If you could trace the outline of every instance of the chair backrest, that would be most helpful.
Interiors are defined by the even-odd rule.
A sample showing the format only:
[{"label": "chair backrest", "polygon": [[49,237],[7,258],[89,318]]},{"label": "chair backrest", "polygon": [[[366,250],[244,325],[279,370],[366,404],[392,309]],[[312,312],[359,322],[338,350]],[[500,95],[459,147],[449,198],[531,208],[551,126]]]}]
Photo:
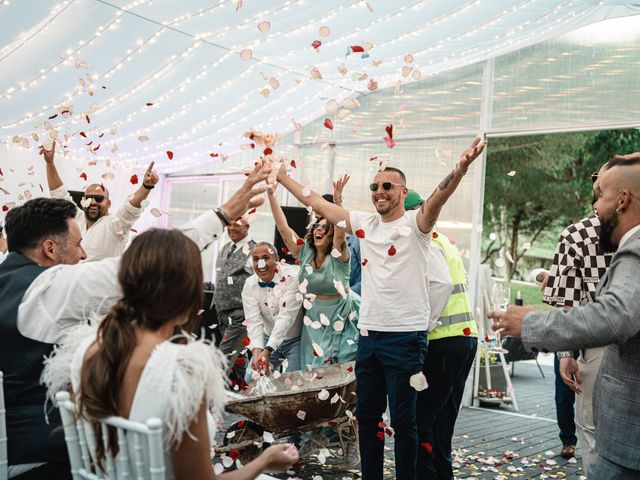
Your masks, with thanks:
[{"label": "chair backrest", "polygon": [[73,479],[102,480],[165,480],[165,470],[162,440],[162,421],[157,418],[151,418],[144,423],[128,420],[121,417],[110,417],[99,422],[101,435],[104,444],[107,445],[108,427],[116,428],[119,451],[116,457],[107,452],[103,461],[104,471],[93,467],[96,462],[96,446],[95,431],[91,424],[79,418],[75,404],[71,400],[68,392],[57,392],[56,397],[60,411],[70,462]]},{"label": "chair backrest", "polygon": [[0,370],[0,480],[8,480],[8,466],[7,437],[6,421],[5,417],[6,413],[4,398],[3,381],[3,372]]}]

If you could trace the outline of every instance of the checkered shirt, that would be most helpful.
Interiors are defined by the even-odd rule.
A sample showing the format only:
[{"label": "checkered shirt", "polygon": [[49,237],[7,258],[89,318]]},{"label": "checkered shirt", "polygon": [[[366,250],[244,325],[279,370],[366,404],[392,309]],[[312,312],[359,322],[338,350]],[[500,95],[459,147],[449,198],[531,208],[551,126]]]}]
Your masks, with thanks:
[{"label": "checkered shirt", "polygon": [[569,226],[561,234],[556,250],[546,286],[543,293],[543,301],[554,306],[578,306],[594,301],[598,283],[605,274],[611,262],[612,254],[603,254],[599,248],[599,241],[600,223],[597,216],[592,215]]}]

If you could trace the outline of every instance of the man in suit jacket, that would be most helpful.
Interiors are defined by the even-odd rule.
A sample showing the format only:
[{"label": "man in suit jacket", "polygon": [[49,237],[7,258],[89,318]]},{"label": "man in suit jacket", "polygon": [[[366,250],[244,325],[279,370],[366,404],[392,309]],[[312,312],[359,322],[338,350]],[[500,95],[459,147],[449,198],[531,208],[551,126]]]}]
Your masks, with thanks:
[{"label": "man in suit jacket", "polygon": [[231,222],[227,229],[230,240],[219,252],[216,264],[216,281],[214,295],[214,302],[218,317],[218,327],[222,336],[220,348],[229,360],[230,368],[230,377],[232,381],[242,385],[246,368],[246,358],[239,356],[247,347],[242,343],[247,336],[242,300],[242,292],[246,279],[253,274],[250,254],[256,243],[249,238],[249,225],[246,219],[241,217]]},{"label": "man in suit jacket", "polygon": [[506,312],[490,312],[489,317],[495,320],[494,330],[500,329],[507,335],[522,337],[523,343],[529,350],[546,352],[606,346],[594,393],[594,412],[596,428],[596,450],[598,455],[589,472],[589,479],[610,480],[640,479],[640,363],[640,284],[637,279],[640,268],[640,152],[624,157],[618,157],[609,163],[609,169],[602,174],[596,187],[594,207],[601,222],[600,245],[604,251],[617,251],[612,260],[609,271],[600,282],[594,302],[567,311],[559,309],[546,312],[532,312],[531,307],[510,306]]}]

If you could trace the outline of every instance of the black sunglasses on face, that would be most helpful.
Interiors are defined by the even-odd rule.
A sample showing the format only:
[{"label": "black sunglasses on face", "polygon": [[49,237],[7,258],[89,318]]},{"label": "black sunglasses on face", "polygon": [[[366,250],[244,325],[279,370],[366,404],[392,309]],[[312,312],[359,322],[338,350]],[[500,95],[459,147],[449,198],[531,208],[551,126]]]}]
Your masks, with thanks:
[{"label": "black sunglasses on face", "polygon": [[97,204],[98,203],[102,203],[104,201],[105,197],[104,195],[85,195],[84,198],[90,200],[95,200]]},{"label": "black sunglasses on face", "polygon": [[393,186],[399,186],[403,187],[404,185],[392,182],[383,182],[379,184],[377,183],[371,183],[369,186],[370,190],[374,192],[378,190],[380,186],[386,191],[392,190]]},{"label": "black sunglasses on face", "polygon": [[311,230],[321,229],[325,231],[327,231],[329,228],[329,224],[325,223],[326,224],[315,223],[311,225]]},{"label": "black sunglasses on face", "polygon": [[598,172],[595,172],[591,174],[591,179],[592,183],[596,183],[595,182],[598,178]]}]

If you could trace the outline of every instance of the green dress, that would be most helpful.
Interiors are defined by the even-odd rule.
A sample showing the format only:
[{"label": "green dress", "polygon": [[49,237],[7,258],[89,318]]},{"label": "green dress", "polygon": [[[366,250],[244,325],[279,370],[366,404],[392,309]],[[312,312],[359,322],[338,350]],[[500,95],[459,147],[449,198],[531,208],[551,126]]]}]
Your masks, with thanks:
[{"label": "green dress", "polygon": [[[355,360],[359,333],[357,328],[358,314],[360,306],[360,296],[349,289],[350,264],[328,255],[320,268],[316,270],[310,265],[315,256],[315,250],[305,242],[297,257],[300,263],[299,282],[308,281],[307,294],[324,295],[340,294],[334,285],[334,280],[340,281],[347,292],[347,296],[328,299],[316,299],[311,302],[311,307],[305,311],[305,323],[302,328],[300,352],[302,368],[324,366],[334,363],[343,363]],[[321,348],[314,350],[314,344]]]}]

